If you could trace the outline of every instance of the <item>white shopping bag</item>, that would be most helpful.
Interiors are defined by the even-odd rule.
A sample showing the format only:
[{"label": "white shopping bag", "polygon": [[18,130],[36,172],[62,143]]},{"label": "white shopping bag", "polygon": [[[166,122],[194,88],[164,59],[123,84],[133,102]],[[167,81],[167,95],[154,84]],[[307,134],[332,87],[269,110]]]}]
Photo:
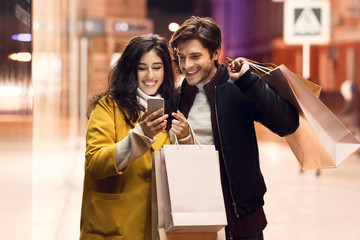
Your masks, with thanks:
[{"label": "white shopping bag", "polygon": [[222,191],[218,157],[214,145],[165,145],[161,150],[162,173],[164,184],[164,200],[165,228],[167,232],[217,232],[227,225],[225,209]]},{"label": "white shopping bag", "polygon": [[226,240],[224,228],[217,232],[165,232],[164,207],[164,197],[163,190],[164,186],[162,178],[162,165],[160,159],[160,152],[154,152],[153,155],[152,194],[152,239],[155,240]]}]

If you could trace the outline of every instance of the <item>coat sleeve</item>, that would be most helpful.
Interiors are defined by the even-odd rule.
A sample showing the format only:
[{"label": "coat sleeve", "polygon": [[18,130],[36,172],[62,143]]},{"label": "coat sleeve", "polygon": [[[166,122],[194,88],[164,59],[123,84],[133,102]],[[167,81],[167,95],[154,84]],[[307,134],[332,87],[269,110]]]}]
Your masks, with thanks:
[{"label": "coat sleeve", "polygon": [[154,143],[155,139],[151,139],[145,136],[142,131],[140,126],[137,123],[134,129],[129,130],[128,135],[122,136],[122,139],[116,139],[116,128],[126,128],[124,120],[115,119],[115,115],[114,112],[117,105],[109,99],[110,105],[103,99],[99,101],[92,113],[89,121],[86,139],[86,161],[85,168],[96,178],[100,179],[116,175],[122,174],[123,172],[129,164],[144,154],[151,148],[151,144]]},{"label": "coat sleeve", "polygon": [[129,131],[129,135],[120,141],[116,143],[116,161],[117,169],[122,171],[132,162],[146,153],[151,147],[151,146],[155,141],[155,136],[152,140],[149,137],[145,136],[139,124],[136,124],[134,129]]},{"label": "coat sleeve", "polygon": [[252,73],[249,69],[245,74],[235,81],[235,85],[239,87],[248,97],[252,101],[254,105],[255,111],[255,120],[261,122],[265,126],[275,133],[281,136],[285,136],[295,132],[299,125],[299,117],[297,109],[291,104],[280,96],[267,84],[258,76]]},{"label": "coat sleeve", "polygon": [[120,174],[116,167],[115,154],[116,145],[115,120],[114,107],[109,105],[103,98],[97,104],[90,117],[86,137],[86,149],[85,156],[86,160],[85,165],[85,169],[96,178],[100,179],[115,175]]}]

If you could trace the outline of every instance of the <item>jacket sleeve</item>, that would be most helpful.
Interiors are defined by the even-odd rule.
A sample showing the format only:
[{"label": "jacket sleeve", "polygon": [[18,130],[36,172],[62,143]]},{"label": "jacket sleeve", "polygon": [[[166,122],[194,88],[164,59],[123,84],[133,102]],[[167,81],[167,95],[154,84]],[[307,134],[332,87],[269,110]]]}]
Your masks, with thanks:
[{"label": "jacket sleeve", "polygon": [[299,125],[299,117],[297,109],[291,104],[280,96],[267,84],[258,76],[252,73],[249,69],[248,71],[235,81],[235,85],[239,87],[248,97],[254,105],[255,111],[255,120],[260,122],[269,129],[273,132],[281,136],[285,136],[294,132],[295,132]]},{"label": "jacket sleeve", "polygon": [[[91,114],[88,126],[86,138],[86,149],[85,158],[86,156],[85,169],[88,171],[96,178],[100,179],[116,175],[122,174],[122,170],[125,170],[126,166],[149,150],[153,141],[153,140],[141,135],[142,131],[136,131],[130,130],[128,135],[116,142],[116,127],[126,127],[124,126],[116,126],[116,122],[114,111],[115,107],[110,105],[104,100],[100,100]],[[118,122],[125,124],[122,120]]]}]

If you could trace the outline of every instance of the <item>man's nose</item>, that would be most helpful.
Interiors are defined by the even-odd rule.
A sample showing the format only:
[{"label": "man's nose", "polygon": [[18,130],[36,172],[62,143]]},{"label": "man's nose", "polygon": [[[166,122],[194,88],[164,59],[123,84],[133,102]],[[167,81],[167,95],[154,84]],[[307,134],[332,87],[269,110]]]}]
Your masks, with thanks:
[{"label": "man's nose", "polygon": [[191,69],[193,65],[193,61],[190,59],[185,59],[184,62],[185,60],[184,65],[184,67],[186,70]]}]

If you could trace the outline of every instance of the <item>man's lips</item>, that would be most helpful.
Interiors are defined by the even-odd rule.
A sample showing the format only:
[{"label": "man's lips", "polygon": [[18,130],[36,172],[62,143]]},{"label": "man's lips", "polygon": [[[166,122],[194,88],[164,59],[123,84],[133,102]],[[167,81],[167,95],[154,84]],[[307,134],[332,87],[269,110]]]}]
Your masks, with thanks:
[{"label": "man's lips", "polygon": [[199,72],[199,70],[196,70],[192,71],[186,71],[186,75],[189,77],[191,77],[195,75]]}]

